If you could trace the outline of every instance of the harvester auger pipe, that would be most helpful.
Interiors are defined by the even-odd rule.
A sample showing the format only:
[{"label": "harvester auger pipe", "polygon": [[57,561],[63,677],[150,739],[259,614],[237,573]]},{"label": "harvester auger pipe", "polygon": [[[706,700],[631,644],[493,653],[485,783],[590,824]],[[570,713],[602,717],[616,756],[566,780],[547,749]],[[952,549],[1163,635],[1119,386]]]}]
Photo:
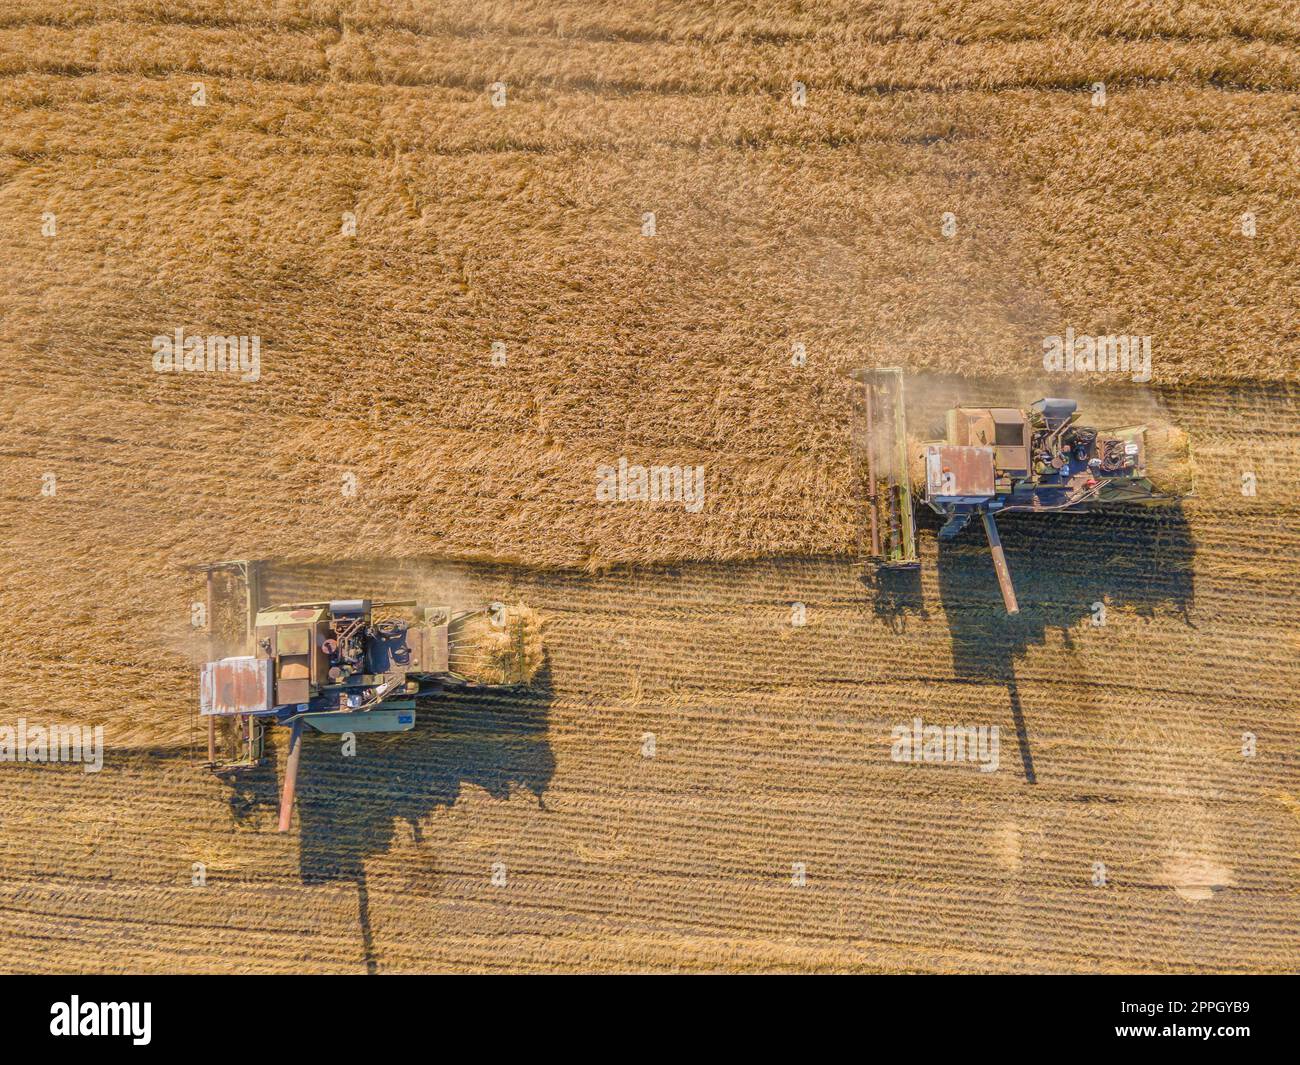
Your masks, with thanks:
[{"label": "harvester auger pipe", "polygon": [[1019,614],[1019,609],[1015,591],[996,524],[994,516],[988,509],[981,510],[981,516],[987,537],[999,586],[1006,610],[1009,615]]},{"label": "harvester auger pipe", "polygon": [[278,832],[287,832],[291,826],[293,805],[296,792],[296,780],[301,755],[303,722],[299,719],[294,721],[291,726],[285,778],[280,802]]}]

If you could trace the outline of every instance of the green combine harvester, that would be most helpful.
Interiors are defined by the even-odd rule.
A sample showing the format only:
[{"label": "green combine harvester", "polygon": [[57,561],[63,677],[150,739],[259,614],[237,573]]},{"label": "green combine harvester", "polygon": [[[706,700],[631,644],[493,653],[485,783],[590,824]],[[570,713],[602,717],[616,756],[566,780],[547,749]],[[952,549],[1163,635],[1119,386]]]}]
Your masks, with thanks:
[{"label": "green combine harvester", "polygon": [[239,771],[263,763],[265,730],[275,724],[290,728],[289,749],[280,806],[279,831],[290,827],[304,725],[324,734],[398,732],[414,728],[417,699],[450,690],[529,684],[541,661],[540,628],[535,615],[525,607],[494,604],[460,612],[444,606],[421,606],[415,601],[378,601],[351,599],[285,604],[254,610],[255,564],[242,562],[207,566],[210,612],[213,570],[239,566],[249,583],[251,629],[246,638],[249,653],[211,660],[201,668],[200,711],[208,726],[208,767],[218,771]]}]

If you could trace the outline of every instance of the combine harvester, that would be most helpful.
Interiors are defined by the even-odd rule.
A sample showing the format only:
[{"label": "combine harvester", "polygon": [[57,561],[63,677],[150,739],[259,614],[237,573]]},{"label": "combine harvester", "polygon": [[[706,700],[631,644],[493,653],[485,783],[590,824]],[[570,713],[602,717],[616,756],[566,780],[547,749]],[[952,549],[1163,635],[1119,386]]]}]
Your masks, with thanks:
[{"label": "combine harvester", "polygon": [[[290,828],[304,724],[327,734],[406,731],[414,728],[416,699],[446,690],[524,685],[531,681],[542,659],[538,618],[526,608],[497,605],[457,613],[446,607],[421,607],[414,601],[343,599],[326,602],[294,603],[252,611],[253,654],[211,660],[201,669],[200,710],[208,725],[208,767],[218,771],[238,771],[262,764],[265,729],[272,724],[290,728],[287,763],[279,813],[279,832]],[[207,567],[210,588],[212,570],[237,563]]]},{"label": "combine harvester", "polygon": [[854,372],[854,451],[865,467],[870,528],[868,558],[884,569],[915,569],[920,565],[916,541],[915,499],[945,518],[938,540],[953,540],[977,514],[986,532],[1001,593],[1008,615],[1020,612],[995,519],[1003,513],[1061,513],[1144,504],[1167,504],[1191,492],[1192,463],[1185,433],[1164,423],[1101,429],[1084,424],[1074,400],[1044,398],[1027,408],[958,406],[947,411],[944,440],[916,441],[908,435],[901,368],[861,369]]}]

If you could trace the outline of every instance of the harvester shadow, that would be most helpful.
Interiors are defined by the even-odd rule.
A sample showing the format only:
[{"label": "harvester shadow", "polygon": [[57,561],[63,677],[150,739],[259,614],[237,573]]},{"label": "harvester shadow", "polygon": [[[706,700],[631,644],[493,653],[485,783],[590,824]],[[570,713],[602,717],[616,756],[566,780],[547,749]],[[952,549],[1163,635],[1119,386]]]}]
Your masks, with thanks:
[{"label": "harvester shadow", "polygon": [[[1180,506],[1156,509],[1009,517],[999,524],[1021,613],[1009,617],[1003,610],[988,548],[977,528],[939,546],[937,572],[940,596],[951,633],[954,673],[959,682],[1006,686],[1026,781],[1036,783],[1029,731],[1016,676],[1016,662],[1031,646],[1044,644],[1049,630],[1059,630],[1068,652],[1074,650],[1082,627],[1096,624],[1102,653],[1096,656],[1097,680],[1104,679],[1106,669],[1123,670],[1123,646],[1105,643],[1107,610],[1132,610],[1147,618],[1159,612],[1175,612],[1188,626],[1194,601],[1194,538]],[[1069,658],[1061,663],[1063,673],[1078,667]]]},{"label": "harvester shadow", "polygon": [[920,568],[893,569],[868,565],[859,580],[870,589],[874,615],[885,623],[896,633],[905,632],[908,616],[915,615],[923,620],[929,615],[924,605]]},{"label": "harvester shadow", "polygon": [[[370,919],[366,861],[392,846],[398,819],[407,821],[416,840],[422,840],[422,821],[437,808],[454,806],[466,784],[480,787],[495,799],[507,800],[522,789],[540,809],[556,765],[547,736],[553,696],[549,666],[544,664],[528,688],[450,692],[418,701],[416,728],[406,733],[356,735],[355,754],[344,755],[341,737],[309,733],[304,740],[298,787],[297,811],[300,840],[300,878],[305,885],[351,880],[357,883],[359,915],[367,972],[378,971]],[[237,815],[247,816],[252,804],[279,805],[276,772],[264,768],[230,799]],[[437,871],[432,866],[407,878],[405,891],[433,893]]]}]

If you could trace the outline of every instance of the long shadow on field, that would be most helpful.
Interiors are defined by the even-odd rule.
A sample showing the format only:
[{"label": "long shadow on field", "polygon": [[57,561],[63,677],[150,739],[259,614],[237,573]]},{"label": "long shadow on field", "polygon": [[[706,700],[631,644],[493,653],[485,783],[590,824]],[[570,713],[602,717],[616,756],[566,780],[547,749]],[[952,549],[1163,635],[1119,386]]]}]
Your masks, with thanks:
[{"label": "long shadow on field", "polygon": [[1194,599],[1193,564],[1196,544],[1180,506],[1126,512],[1009,516],[998,524],[1022,612],[1008,617],[1003,608],[986,542],[977,524],[938,549],[938,578],[941,600],[950,626],[955,674],[961,681],[1006,686],[1026,779],[1036,783],[1028,726],[1016,680],[1016,660],[1031,646],[1044,643],[1049,629],[1060,630],[1068,653],[1074,650],[1085,625],[1088,629],[1087,657],[1061,656],[1062,680],[1087,661],[1089,681],[1124,675],[1132,631],[1107,626],[1106,612],[1124,609],[1146,616],[1168,611],[1180,615],[1188,626]]},{"label": "long shadow on field", "polygon": [[871,591],[871,599],[875,616],[888,624],[893,631],[900,633],[906,630],[907,621],[910,616],[916,616],[923,620],[928,617],[924,602],[920,569],[896,569],[878,568],[869,564],[864,569],[861,580]]},{"label": "long shadow on field", "polygon": [[[300,877],[305,884],[349,879],[357,883],[360,924],[368,972],[378,971],[371,930],[365,869],[367,859],[390,848],[398,819],[407,821],[417,841],[421,838],[422,820],[437,808],[453,806],[467,784],[480,787],[495,799],[508,800],[521,789],[532,797],[515,799],[544,808],[543,797],[556,768],[547,733],[553,696],[549,666],[544,664],[528,689],[447,693],[418,702],[416,727],[408,733],[357,735],[355,755],[344,757],[339,737],[306,732],[299,775],[297,807],[301,840]],[[247,816],[253,804],[278,808],[277,772],[273,766],[250,775],[231,801],[237,816]],[[431,892],[437,872],[431,867],[409,875],[404,890],[416,894]],[[276,734],[277,748],[282,748],[287,729]]]}]

